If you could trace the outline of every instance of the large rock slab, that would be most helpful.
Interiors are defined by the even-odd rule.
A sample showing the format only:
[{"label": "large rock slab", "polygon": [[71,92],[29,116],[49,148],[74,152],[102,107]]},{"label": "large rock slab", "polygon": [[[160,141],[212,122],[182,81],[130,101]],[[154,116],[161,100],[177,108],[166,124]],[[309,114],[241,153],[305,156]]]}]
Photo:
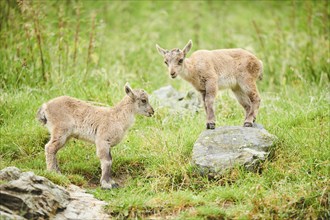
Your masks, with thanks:
[{"label": "large rock slab", "polygon": [[175,90],[171,85],[167,85],[169,86],[162,87],[159,89],[154,91],[151,96],[151,100],[156,103],[157,106],[162,108],[166,108],[171,109],[169,110],[173,112],[180,113],[184,112],[187,110],[190,112],[197,112],[201,110],[202,104],[199,95],[196,91],[192,90],[185,93]]},{"label": "large rock slab", "polygon": [[277,139],[275,136],[269,133],[260,125],[256,125],[255,127],[227,126],[217,128],[213,130],[206,130],[202,132],[193,147],[193,151],[192,160],[197,166],[203,174],[207,174],[213,176],[221,175],[226,171],[231,169],[237,165],[242,165],[252,171],[257,170],[260,164],[267,159]]},{"label": "large rock slab", "polygon": [[0,171],[0,207],[1,217],[8,219],[21,219],[14,216],[22,216],[22,218],[31,219],[42,219],[49,218],[65,208],[69,203],[69,193],[63,188],[53,183],[44,177],[34,175],[34,172],[21,172],[17,167],[8,167]]},{"label": "large rock slab", "polygon": [[53,183],[44,177],[37,176],[32,172],[21,172],[17,167],[8,167],[0,171],[0,219],[13,219],[17,220],[36,219],[52,219],[56,220],[87,219],[110,219],[109,215],[105,213],[103,208],[106,203],[95,198],[90,194],[86,193],[86,191],[78,186],[72,185],[65,189]]}]

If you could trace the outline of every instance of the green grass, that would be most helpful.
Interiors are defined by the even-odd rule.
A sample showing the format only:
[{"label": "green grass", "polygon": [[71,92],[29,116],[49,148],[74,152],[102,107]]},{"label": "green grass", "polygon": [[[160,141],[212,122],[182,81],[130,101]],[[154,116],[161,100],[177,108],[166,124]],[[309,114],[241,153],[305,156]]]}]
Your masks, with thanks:
[{"label": "green grass", "polygon": [[[63,2],[35,1],[17,5],[16,1],[0,1],[0,139],[0,168],[16,166],[24,170],[31,170],[63,186],[73,183],[86,188],[97,197],[108,202],[107,212],[116,218],[164,218],[169,217],[177,219],[304,219],[329,218],[330,177],[329,100],[329,7],[327,1],[236,1],[184,1],[158,2],[142,1],[126,2],[112,1],[69,1]],[[101,172],[95,150],[95,146],[81,141],[71,140],[58,154],[62,175],[45,171],[44,145],[48,140],[48,133],[35,119],[36,111],[42,103],[56,96],[65,95],[112,105],[118,102],[124,95],[123,85],[128,81],[133,88],[143,88],[149,92],[169,84],[182,92],[193,88],[184,80],[171,80],[155,47],[156,42],[164,48],[183,47],[190,38],[194,44],[192,50],[239,47],[253,51],[265,63],[264,80],[258,83],[262,99],[258,122],[279,139],[272,158],[264,163],[260,173],[251,173],[238,166],[221,178],[213,179],[200,176],[191,163],[192,145],[205,127],[205,113],[172,113],[167,109],[156,109],[156,115],[150,119],[139,116],[125,139],[112,150],[114,179],[120,183],[121,188],[108,191],[100,190],[98,183]],[[217,125],[242,125],[243,110],[229,91],[223,91],[218,96],[216,103]],[[43,65],[41,61],[40,47],[43,53]],[[36,33],[40,33],[40,44]]]}]

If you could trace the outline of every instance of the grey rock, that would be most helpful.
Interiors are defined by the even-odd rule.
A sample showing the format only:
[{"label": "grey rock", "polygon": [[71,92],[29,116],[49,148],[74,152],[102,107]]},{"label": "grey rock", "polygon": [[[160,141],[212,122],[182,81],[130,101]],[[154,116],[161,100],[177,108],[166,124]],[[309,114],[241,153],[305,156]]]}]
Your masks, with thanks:
[{"label": "grey rock", "polygon": [[18,215],[13,214],[9,214],[5,212],[1,211],[0,212],[0,219],[3,220],[26,220],[26,219]]},{"label": "grey rock", "polygon": [[70,185],[67,190],[53,183],[44,177],[37,176],[32,172],[21,172],[17,167],[8,167],[0,171],[0,219],[10,220],[39,219],[53,219],[58,220],[81,219],[110,219],[110,216],[105,213],[103,209],[106,202],[95,199],[91,194],[86,193],[86,191],[74,185]]},{"label": "grey rock", "polygon": [[14,167],[9,167],[5,168],[6,169],[0,171],[0,180],[5,181],[17,180],[20,176],[21,172],[18,168]]},{"label": "grey rock", "polygon": [[193,151],[192,158],[193,162],[200,170],[204,175],[207,174],[213,176],[217,176],[222,174],[226,171],[231,169],[237,165],[243,165],[249,170],[253,171],[257,170],[260,164],[267,159],[272,149],[276,142],[277,138],[265,130],[262,125],[255,124],[254,127],[229,126],[219,127],[214,130],[206,130],[202,132],[193,147]]},{"label": "grey rock", "polygon": [[57,214],[54,218],[54,220],[79,219],[96,219],[100,220],[105,219],[110,219],[111,217],[104,212],[103,208],[107,203],[103,201],[98,200],[93,197],[93,195],[86,193],[86,191],[74,185],[70,185],[67,190],[68,190],[70,194],[71,200],[69,204],[66,209],[62,212]]},{"label": "grey rock", "polygon": [[172,98],[178,100],[183,99],[184,97],[184,93],[176,91],[171,85],[167,85],[169,86],[162,87],[159,89],[154,91],[153,94],[154,95],[158,97],[160,99],[165,99]]},{"label": "grey rock", "polygon": [[[0,211],[3,213],[7,213],[5,218],[11,219],[7,216],[12,216],[15,220],[15,216],[18,215],[28,219],[39,219],[48,218],[55,215],[59,211],[65,209],[69,202],[69,193],[63,188],[56,185],[44,177],[37,176],[32,172],[21,172],[17,167],[7,167],[0,171],[0,195]],[[1,217],[6,215],[1,213]]]},{"label": "grey rock", "polygon": [[152,102],[156,103],[157,106],[161,108],[168,108],[173,112],[184,112],[188,110],[192,112],[196,112],[200,111],[201,106],[201,102],[199,98],[199,96],[197,92],[192,90],[186,93],[180,92],[176,90],[170,85],[169,85],[154,91],[151,96],[151,98]]}]

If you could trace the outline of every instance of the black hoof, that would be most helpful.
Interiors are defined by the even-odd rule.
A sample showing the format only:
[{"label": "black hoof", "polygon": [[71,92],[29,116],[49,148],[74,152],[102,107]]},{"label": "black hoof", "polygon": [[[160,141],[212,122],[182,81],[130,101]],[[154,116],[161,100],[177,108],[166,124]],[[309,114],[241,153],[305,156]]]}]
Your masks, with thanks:
[{"label": "black hoof", "polygon": [[243,126],[246,127],[253,127],[253,124],[250,122],[245,122]]},{"label": "black hoof", "polygon": [[113,183],[112,185],[111,183],[112,189],[119,188],[119,185],[117,183]]},{"label": "black hoof", "polygon": [[207,123],[207,127],[206,125],[207,129],[215,129],[215,123]]},{"label": "black hoof", "polygon": [[102,191],[103,190],[110,190],[114,189],[119,188],[119,185],[116,183],[111,183],[113,184],[108,183],[101,186]]}]

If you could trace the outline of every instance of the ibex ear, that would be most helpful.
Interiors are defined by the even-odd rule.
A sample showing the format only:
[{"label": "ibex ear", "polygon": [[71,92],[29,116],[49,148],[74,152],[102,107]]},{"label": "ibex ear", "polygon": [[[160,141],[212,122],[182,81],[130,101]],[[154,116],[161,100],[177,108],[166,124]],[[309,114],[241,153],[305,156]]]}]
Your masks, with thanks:
[{"label": "ibex ear", "polygon": [[134,100],[136,97],[136,96],[133,91],[131,87],[130,88],[128,81],[125,85],[125,90],[126,94]]},{"label": "ibex ear", "polygon": [[184,56],[186,56],[186,55],[190,50],[192,47],[192,42],[190,39],[189,41],[185,47],[183,49]]},{"label": "ibex ear", "polygon": [[157,44],[156,43],[156,47],[160,55],[164,56],[167,52],[168,51],[162,48]]}]

